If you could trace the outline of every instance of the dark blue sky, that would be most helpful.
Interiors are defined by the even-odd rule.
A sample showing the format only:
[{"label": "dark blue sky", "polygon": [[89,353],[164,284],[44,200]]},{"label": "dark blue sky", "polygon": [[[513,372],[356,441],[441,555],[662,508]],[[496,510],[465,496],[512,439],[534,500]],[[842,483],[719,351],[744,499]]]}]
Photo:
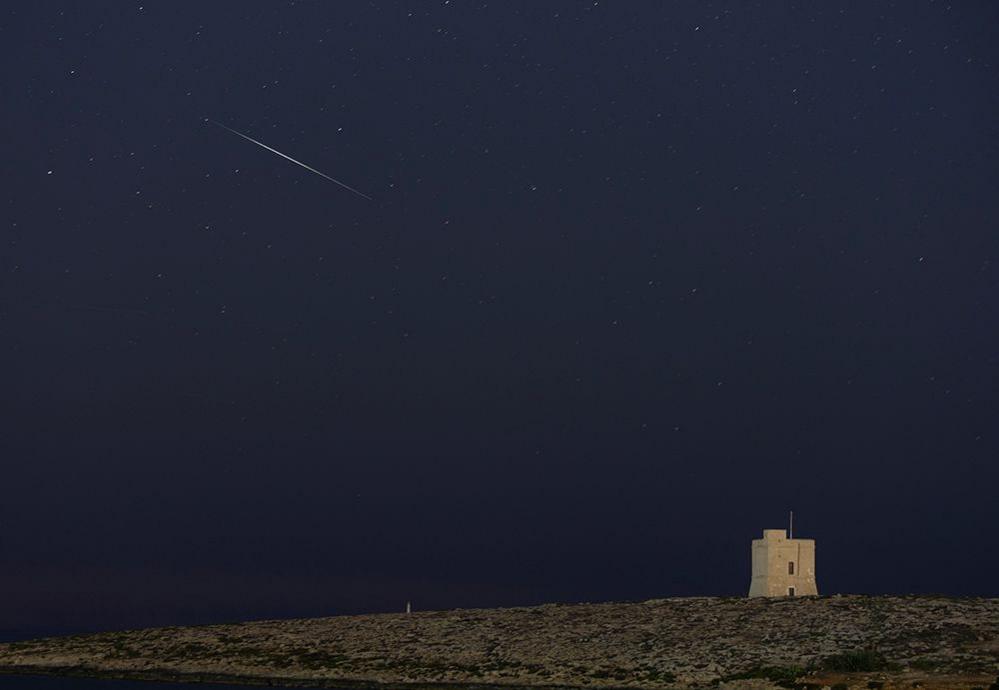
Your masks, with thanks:
[{"label": "dark blue sky", "polygon": [[[17,2],[0,17],[4,141],[0,262],[0,627],[99,627],[398,609],[410,598],[418,608],[746,593],[749,582],[749,541],[796,510],[797,534],[817,538],[819,591],[998,594],[999,318],[999,77],[995,3],[717,2],[140,2]],[[370,203],[210,123],[206,117],[239,130],[374,197]]]}]

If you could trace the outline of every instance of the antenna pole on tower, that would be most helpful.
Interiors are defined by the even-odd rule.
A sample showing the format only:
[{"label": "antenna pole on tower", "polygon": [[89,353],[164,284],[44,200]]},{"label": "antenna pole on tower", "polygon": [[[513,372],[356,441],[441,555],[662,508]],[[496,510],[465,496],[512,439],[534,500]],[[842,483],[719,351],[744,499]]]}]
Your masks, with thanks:
[{"label": "antenna pole on tower", "polygon": [[793,511],[794,510],[790,511],[789,520],[789,539],[793,539]]}]

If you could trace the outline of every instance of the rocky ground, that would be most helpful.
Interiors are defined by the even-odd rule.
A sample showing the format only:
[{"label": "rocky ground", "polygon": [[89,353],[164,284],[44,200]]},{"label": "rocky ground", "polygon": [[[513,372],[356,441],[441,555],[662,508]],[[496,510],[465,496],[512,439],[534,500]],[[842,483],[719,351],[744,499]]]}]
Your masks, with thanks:
[{"label": "rocky ground", "polygon": [[57,638],[0,645],[0,672],[73,674],[198,681],[222,680],[305,687],[439,688],[443,687],[688,688],[716,686],[722,688],[825,687],[832,688],[999,688],[999,599],[835,596],[769,599],[678,598],[634,603],[586,604],[254,622],[240,624],[157,629]]}]

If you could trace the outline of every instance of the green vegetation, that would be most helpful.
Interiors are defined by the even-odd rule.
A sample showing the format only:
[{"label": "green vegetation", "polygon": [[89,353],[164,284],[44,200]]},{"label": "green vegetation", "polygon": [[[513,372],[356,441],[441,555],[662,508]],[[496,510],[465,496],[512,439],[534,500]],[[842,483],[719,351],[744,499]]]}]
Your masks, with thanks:
[{"label": "green vegetation", "polygon": [[936,669],[940,666],[940,662],[930,658],[922,657],[912,660],[908,665],[913,669],[923,671],[932,671]]},{"label": "green vegetation", "polygon": [[645,667],[639,671],[639,680],[656,683],[672,683],[676,681],[676,675],[670,672],[663,671],[650,667]]},{"label": "green vegetation", "polygon": [[313,670],[330,669],[340,667],[351,660],[345,655],[334,653],[330,653],[320,650],[293,650],[285,660],[285,666],[290,666],[296,662],[308,669]]},{"label": "green vegetation", "polygon": [[174,646],[168,648],[167,654],[172,657],[185,660],[196,658],[200,658],[213,653],[213,648],[205,644],[198,642],[186,642],[186,643]]},{"label": "green vegetation", "polygon": [[799,667],[792,667],[771,666],[767,667],[759,667],[742,673],[730,675],[720,679],[719,682],[726,681],[752,679],[766,679],[781,687],[796,687],[798,678],[807,673],[807,669]]},{"label": "green vegetation", "polygon": [[121,642],[114,642],[112,651],[108,654],[108,658],[115,659],[132,659],[140,657],[141,653],[133,647]]},{"label": "green vegetation", "polygon": [[893,667],[880,652],[872,649],[864,649],[839,654],[827,657],[821,663],[821,670],[844,672],[871,672],[891,670]]},{"label": "green vegetation", "polygon": [[33,651],[40,645],[35,641],[18,641],[16,642],[5,643],[11,652],[18,652]]},{"label": "green vegetation", "polygon": [[675,675],[667,671],[661,671],[651,666],[644,666],[637,668],[612,668],[604,667],[588,671],[588,676],[597,679],[612,679],[618,681],[635,681],[657,683],[672,683],[676,681]]}]

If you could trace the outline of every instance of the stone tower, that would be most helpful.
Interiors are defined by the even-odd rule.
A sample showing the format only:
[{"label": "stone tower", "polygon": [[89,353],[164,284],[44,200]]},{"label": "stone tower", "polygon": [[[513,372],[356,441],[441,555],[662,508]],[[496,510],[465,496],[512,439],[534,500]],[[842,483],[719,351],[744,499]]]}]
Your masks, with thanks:
[{"label": "stone tower", "polygon": [[815,573],[815,540],[788,538],[786,530],[780,529],[765,529],[762,539],[752,540],[752,576],[749,597],[805,596],[818,594]]}]

